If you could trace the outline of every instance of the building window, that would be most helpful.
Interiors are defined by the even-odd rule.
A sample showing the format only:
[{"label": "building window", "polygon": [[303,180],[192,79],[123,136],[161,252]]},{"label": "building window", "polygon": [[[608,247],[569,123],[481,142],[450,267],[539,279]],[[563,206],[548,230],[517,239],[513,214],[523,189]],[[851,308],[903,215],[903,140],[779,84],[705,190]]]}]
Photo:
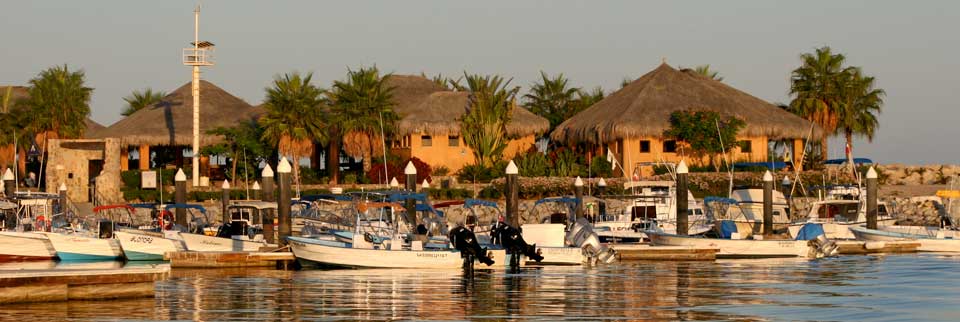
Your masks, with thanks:
[{"label": "building window", "polygon": [[449,136],[448,139],[449,142],[448,143],[449,146],[454,147],[459,146],[459,136]]},{"label": "building window", "polygon": [[677,148],[677,144],[675,140],[668,140],[663,142],[663,149],[662,149],[664,153],[676,153]]},{"label": "building window", "polygon": [[640,153],[649,153],[650,151],[650,141],[648,140],[641,140],[639,145],[640,151]]},{"label": "building window", "polygon": [[425,136],[421,136],[421,146],[425,147],[429,147],[432,146],[432,137],[427,135],[423,135]]},{"label": "building window", "polygon": [[748,140],[743,140],[745,141],[740,141],[738,142],[740,149],[741,153],[752,153],[752,141]]}]

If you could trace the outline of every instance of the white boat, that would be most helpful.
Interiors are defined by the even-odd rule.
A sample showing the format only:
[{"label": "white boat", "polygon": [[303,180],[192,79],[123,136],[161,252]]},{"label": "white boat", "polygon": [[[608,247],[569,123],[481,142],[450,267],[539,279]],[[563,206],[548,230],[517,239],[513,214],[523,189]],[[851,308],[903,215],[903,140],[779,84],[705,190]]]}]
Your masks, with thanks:
[{"label": "white boat", "polygon": [[[856,237],[850,228],[856,226],[864,225],[866,222],[866,204],[864,200],[851,200],[835,199],[833,200],[824,200],[813,202],[807,216],[805,221],[790,224],[789,229],[792,236],[796,236],[797,233],[802,226],[807,223],[818,223],[822,224],[827,237],[831,239],[855,239]],[[878,226],[885,226],[895,224],[895,218],[889,214],[887,206],[884,202],[878,202],[878,215],[877,222]]]},{"label": "white boat", "polygon": [[45,233],[61,261],[81,261],[114,260],[121,259],[123,255],[119,241],[112,238],[100,238],[88,237],[75,234]]},{"label": "white boat", "polygon": [[[614,217],[603,214],[598,214],[598,219],[593,223],[595,231],[602,241],[615,241],[638,242],[646,238],[644,231],[654,229],[672,233],[676,233],[676,186],[674,181],[637,181],[624,183],[624,188],[635,192],[631,197],[632,199],[625,207],[620,214]],[[711,226],[706,224],[707,220],[702,205],[698,203],[691,192],[687,191],[688,209],[690,213],[688,230],[688,234],[699,234],[710,230]]]},{"label": "white boat", "polygon": [[945,230],[933,227],[909,226],[891,226],[877,227],[881,229],[869,229],[863,226],[852,226],[848,228],[855,236],[857,240],[870,241],[916,241],[921,244],[917,251],[932,252],[960,252],[960,232],[952,230]]},{"label": "white boat", "polygon": [[702,248],[718,248],[717,258],[753,258],[786,257],[816,258],[835,255],[835,245],[825,247],[823,241],[815,242],[817,240],[777,240],[709,238],[689,236],[682,236],[655,231],[647,231],[652,245],[697,247]]},{"label": "white boat", "polygon": [[583,264],[586,260],[580,247],[571,247],[567,246],[565,241],[566,231],[566,225],[557,223],[544,223],[542,224],[527,224],[521,225],[521,229],[523,238],[528,244],[536,245],[544,259],[538,264],[545,265],[578,265]]},{"label": "white boat", "polygon": [[[463,268],[463,260],[459,251],[450,249],[444,250],[427,250],[356,248],[350,243],[341,242],[302,237],[289,237],[288,241],[296,258],[328,266],[363,268]],[[504,250],[488,250],[491,258],[498,264],[504,267],[508,261]]]},{"label": "white boat", "polygon": [[115,232],[115,237],[119,242],[125,257],[131,261],[162,261],[166,252],[180,251],[186,249],[183,245],[182,241],[165,238],[159,234],[128,230]]},{"label": "white boat", "polygon": [[173,232],[176,237],[171,236],[169,232],[165,236],[170,239],[177,239],[182,240],[186,250],[191,251],[221,252],[238,251],[254,252],[259,251],[260,248],[269,245],[262,241],[245,240],[233,238],[227,238],[188,233]]},{"label": "white boat", "polygon": [[26,261],[41,260],[52,260],[56,258],[56,252],[47,236],[42,233],[22,232],[5,232],[0,232],[0,262]]},{"label": "white boat", "polygon": [[[733,189],[730,198],[708,197],[704,200],[705,204],[714,205],[713,201],[721,201],[715,206],[706,206],[709,218],[714,221],[729,220],[736,224],[741,235],[745,238],[755,234],[763,234],[763,188],[738,187]],[[783,193],[773,189],[772,212],[774,230],[785,229],[791,222],[789,217],[790,211],[789,206]]]}]

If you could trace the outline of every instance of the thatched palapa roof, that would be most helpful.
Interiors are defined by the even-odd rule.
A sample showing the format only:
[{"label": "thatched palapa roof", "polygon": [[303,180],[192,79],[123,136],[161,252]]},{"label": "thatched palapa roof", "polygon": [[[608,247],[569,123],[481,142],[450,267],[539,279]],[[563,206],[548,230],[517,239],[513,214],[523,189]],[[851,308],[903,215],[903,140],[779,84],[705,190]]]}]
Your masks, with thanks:
[{"label": "thatched palapa roof", "polygon": [[[386,80],[387,86],[393,87],[394,111],[402,117],[398,123],[398,130],[400,135],[418,134],[441,135],[460,134],[460,118],[467,112],[469,93],[451,91],[424,77],[408,75],[391,75]],[[530,112],[526,109],[518,106],[514,111],[511,122],[507,126],[508,135],[521,136],[543,133],[549,128],[549,121]]]},{"label": "thatched palapa roof", "polygon": [[[753,137],[764,136],[772,139],[807,138],[811,130],[810,122],[758,98],[715,80],[704,77],[690,70],[677,70],[665,63],[562,123],[551,134],[551,139],[569,143],[592,143],[597,144],[625,138],[650,137],[661,137],[663,132],[670,127],[670,117],[673,112],[685,110],[698,111],[708,110],[743,120],[746,124],[740,135]],[[812,139],[819,139],[825,133],[814,125]]]},{"label": "thatched palapa roof", "polygon": [[[123,145],[192,145],[193,100],[191,83],[187,83],[166,96],[158,103],[140,110],[97,133],[97,138],[117,137]],[[206,134],[207,131],[220,127],[231,127],[241,122],[254,119],[260,110],[207,81],[201,80],[200,87],[200,142],[202,146],[214,144],[222,141],[222,137]]]},{"label": "thatched palapa roof", "polygon": [[[11,89],[10,94],[9,103],[11,107],[20,100],[29,98],[29,87],[23,86],[4,86],[0,86],[0,100],[4,99],[7,92],[8,87]],[[92,138],[95,133],[105,128],[104,126],[94,121],[90,118],[86,116],[85,121],[86,128],[83,134],[83,138]]]}]

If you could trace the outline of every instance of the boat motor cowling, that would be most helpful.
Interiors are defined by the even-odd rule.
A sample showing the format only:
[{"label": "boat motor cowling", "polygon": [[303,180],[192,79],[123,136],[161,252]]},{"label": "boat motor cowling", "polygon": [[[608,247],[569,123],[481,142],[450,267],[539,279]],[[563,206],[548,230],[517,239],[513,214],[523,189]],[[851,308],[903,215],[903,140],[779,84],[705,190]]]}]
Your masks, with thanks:
[{"label": "boat motor cowling", "polygon": [[489,257],[486,250],[480,246],[474,233],[468,229],[461,226],[459,226],[451,230],[448,237],[453,247],[461,252],[461,257],[473,256],[479,261],[489,266],[494,264],[494,260]]},{"label": "boat motor cowling", "polygon": [[523,238],[521,232],[517,229],[511,226],[504,224],[498,224],[491,233],[500,243],[507,252],[507,254],[522,254],[527,257],[540,263],[544,258],[537,249],[535,244],[527,244]]}]

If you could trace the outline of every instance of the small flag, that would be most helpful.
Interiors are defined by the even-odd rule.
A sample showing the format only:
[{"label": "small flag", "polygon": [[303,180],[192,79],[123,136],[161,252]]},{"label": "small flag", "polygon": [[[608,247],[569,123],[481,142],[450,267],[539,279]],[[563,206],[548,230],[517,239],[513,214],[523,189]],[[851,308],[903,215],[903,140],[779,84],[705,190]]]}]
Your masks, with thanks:
[{"label": "small flag", "polygon": [[610,162],[612,166],[612,170],[615,170],[616,168],[616,160],[615,156],[612,151],[612,150],[608,148],[607,154],[606,158],[608,162]]}]

